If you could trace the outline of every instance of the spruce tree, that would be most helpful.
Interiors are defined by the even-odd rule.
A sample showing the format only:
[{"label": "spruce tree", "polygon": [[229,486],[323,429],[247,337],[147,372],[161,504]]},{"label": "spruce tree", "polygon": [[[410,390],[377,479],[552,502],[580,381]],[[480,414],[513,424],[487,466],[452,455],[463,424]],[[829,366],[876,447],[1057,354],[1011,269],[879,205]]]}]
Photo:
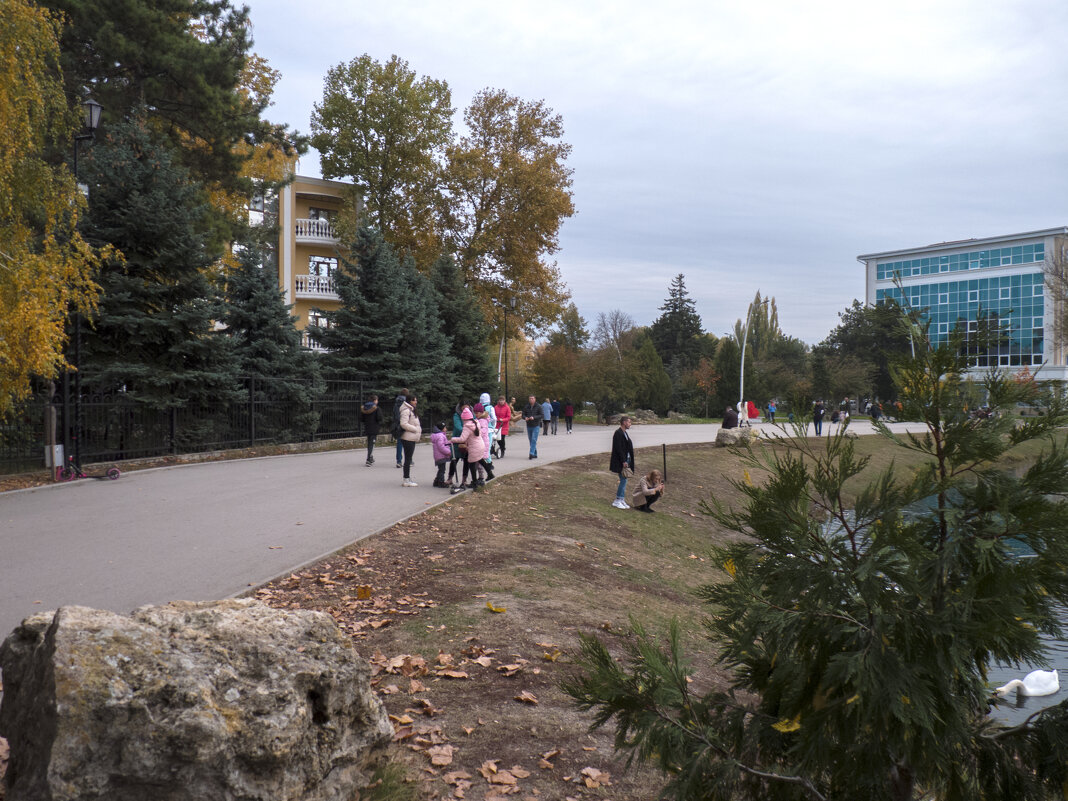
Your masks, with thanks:
[{"label": "spruce tree", "polygon": [[238,371],[250,388],[257,408],[265,411],[256,421],[257,437],[292,442],[313,433],[318,423],[318,413],[313,410],[313,401],[322,394],[323,386],[316,358],[302,346],[300,333],[278,286],[273,265],[266,263],[266,252],[261,241],[263,233],[276,233],[276,227],[268,227],[266,231],[247,229],[235,246],[237,265],[227,276],[225,311],[223,317]]},{"label": "spruce tree", "polygon": [[[821,799],[825,801],[1036,801],[1061,797],[1068,774],[1068,701],[1047,707],[1017,726],[1004,725],[987,714],[995,695],[986,675],[988,664],[1045,663],[1045,636],[1060,636],[1059,617],[1068,601],[1068,508],[1068,454],[1061,429],[1068,417],[1062,398],[1051,396],[1045,415],[1023,423],[1010,414],[1018,402],[1035,398],[1035,384],[992,371],[982,384],[995,415],[976,419],[967,410],[977,387],[966,379],[961,335],[935,349],[918,342],[917,355],[892,369],[907,418],[922,424],[922,433],[901,436],[879,426],[886,440],[919,456],[920,466],[905,473],[891,466],[874,473],[846,430],[830,437],[769,442],[747,451],[748,470],[734,485],[744,499],[739,508],[729,509],[710,499],[705,509],[734,537],[712,552],[722,571],[700,593],[711,609],[708,627],[728,674],[727,688],[701,688],[692,678],[674,625],[665,646],[640,628],[624,644],[622,664],[593,636],[584,637],[582,669],[565,687],[583,708],[595,710],[595,726],[615,721],[617,747],[661,767],[670,779],[666,794],[678,799]],[[1027,468],[1002,461],[1014,452],[1026,459]]]},{"label": "spruce tree", "polygon": [[451,340],[450,352],[457,366],[458,391],[464,398],[477,398],[480,393],[496,389],[488,348],[491,332],[480,309],[479,301],[475,294],[464,284],[462,275],[452,256],[443,255],[436,260],[431,269],[431,279],[437,298],[443,330],[449,333]]},{"label": "spruce tree", "polygon": [[214,330],[220,292],[214,267],[221,254],[210,248],[204,220],[210,212],[202,187],[178,164],[169,150],[155,142],[141,120],[111,126],[106,137],[98,140],[85,161],[83,176],[91,187],[85,235],[90,242],[111,244],[122,253],[103,264],[98,280],[102,291],[97,312],[82,329],[81,368],[99,385],[108,389],[124,388],[128,395],[161,408],[229,398],[235,389],[234,365],[226,338]]},{"label": "spruce tree", "polygon": [[640,408],[653,410],[659,415],[665,415],[672,400],[672,384],[671,379],[649,335],[644,332],[638,338],[635,351],[627,357],[631,365],[631,371],[637,385],[637,394],[635,400]]},{"label": "spruce tree", "polygon": [[702,333],[701,317],[696,312],[695,303],[686,290],[684,276],[681,272],[673,280],[669,288],[669,294],[661,308],[662,313],[652,325],[650,333],[663,363],[669,367],[675,365],[681,370],[692,369],[701,355],[699,338]]},{"label": "spruce tree", "polygon": [[428,280],[418,272],[410,259],[400,262],[393,249],[376,230],[361,227],[335,275],[335,284],[341,303],[337,310],[319,310],[329,325],[310,329],[312,336],[329,351],[323,357],[324,372],[331,378],[370,378],[386,388],[407,387],[419,394],[433,392],[435,396],[451,398],[458,392],[454,360],[449,351],[449,342],[443,331],[437,303]]}]

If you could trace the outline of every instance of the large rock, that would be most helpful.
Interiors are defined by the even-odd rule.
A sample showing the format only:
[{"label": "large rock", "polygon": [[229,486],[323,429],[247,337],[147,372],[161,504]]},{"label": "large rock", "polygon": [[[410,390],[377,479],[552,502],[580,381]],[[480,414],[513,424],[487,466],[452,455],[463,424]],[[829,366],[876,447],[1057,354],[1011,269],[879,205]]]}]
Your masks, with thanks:
[{"label": "large rock", "polygon": [[749,443],[759,436],[753,428],[749,427],[736,427],[738,428],[724,429],[722,428],[718,431],[715,443],[717,447],[723,447],[742,446]]},{"label": "large rock", "polygon": [[388,742],[393,731],[380,702],[369,687],[369,669],[328,615],[307,611],[278,611],[250,599],[203,603],[181,602],[138,609],[129,616],[74,606],[28,618],[0,646],[4,688],[0,711],[0,734],[10,741],[7,801],[297,801],[348,801],[367,780],[368,763],[376,747]]}]

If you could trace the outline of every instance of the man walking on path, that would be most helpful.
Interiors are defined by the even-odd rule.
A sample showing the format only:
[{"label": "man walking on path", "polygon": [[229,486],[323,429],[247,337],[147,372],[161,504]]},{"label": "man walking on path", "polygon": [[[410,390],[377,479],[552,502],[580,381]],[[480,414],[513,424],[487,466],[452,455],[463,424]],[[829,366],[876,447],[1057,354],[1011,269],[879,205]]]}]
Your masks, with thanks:
[{"label": "man walking on path", "polygon": [[561,411],[561,405],[559,399],[553,399],[551,403],[551,431],[552,435],[557,435],[558,423]]},{"label": "man walking on path", "polygon": [[528,404],[524,408],[523,413],[523,417],[526,423],[529,446],[529,459],[537,459],[537,442],[543,420],[543,414],[541,405],[537,403],[535,396],[531,395],[528,400]]},{"label": "man walking on path", "polygon": [[822,431],[822,425],[825,414],[825,409],[822,399],[815,404],[813,411],[813,418],[815,433],[816,436],[820,436]]},{"label": "man walking on path", "polygon": [[367,451],[366,466],[371,467],[374,463],[373,453],[382,418],[382,412],[378,405],[378,395],[371,395],[371,399],[363,405],[362,414]]},{"label": "man walking on path", "polygon": [[548,398],[546,398],[541,405],[543,425],[543,434],[548,435],[552,414],[552,407]]},{"label": "man walking on path", "polygon": [[628,430],[631,426],[631,418],[624,416],[620,418],[620,427],[614,432],[610,462],[610,471],[620,476],[615,499],[611,505],[616,508],[623,509],[630,508],[625,501],[625,492],[628,475],[632,475],[635,469],[634,452],[633,444],[629,436]]}]

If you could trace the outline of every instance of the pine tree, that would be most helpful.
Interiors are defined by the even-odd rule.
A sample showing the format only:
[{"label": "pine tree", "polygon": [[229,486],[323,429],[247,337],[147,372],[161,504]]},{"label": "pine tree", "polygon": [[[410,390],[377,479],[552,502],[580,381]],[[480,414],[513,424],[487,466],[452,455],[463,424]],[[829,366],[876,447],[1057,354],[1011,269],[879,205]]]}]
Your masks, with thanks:
[{"label": "pine tree", "polygon": [[[1051,396],[1046,416],[1022,424],[1006,413],[1038,392],[1034,384],[991,372],[982,386],[998,416],[971,418],[966,405],[978,387],[965,380],[960,336],[946,346],[924,347],[893,371],[909,418],[923,423],[925,433],[897,437],[883,425],[879,432],[889,441],[918,455],[922,466],[903,475],[892,466],[873,476],[848,433],[812,441],[803,436],[748,451],[749,468],[767,481],[736,480],[742,507],[705,506],[721,526],[741,535],[713,552],[723,572],[700,593],[713,611],[708,626],[730,678],[727,690],[698,691],[673,625],[665,648],[641,628],[634,630],[621,665],[595,637],[584,637],[582,671],[565,687],[583,708],[594,709],[596,726],[615,721],[617,747],[659,765],[670,778],[667,794],[679,799],[797,799],[897,801],[1027,801],[1060,798],[1068,775],[1068,701],[1046,708],[1018,726],[1006,726],[987,716],[993,693],[985,675],[989,663],[1044,662],[1046,647],[1040,635],[1059,635],[1059,614],[1068,600],[1066,513],[1068,454],[1060,428],[1068,419],[1063,399]],[[1032,440],[1046,441],[1025,471],[998,463],[1011,451]]]},{"label": "pine tree", "polygon": [[443,330],[449,333],[451,340],[450,352],[457,366],[457,377],[459,381],[459,394],[466,398],[476,398],[483,392],[496,390],[488,347],[491,333],[480,310],[478,299],[472,291],[464,285],[462,275],[453,257],[443,255],[434,262],[431,271],[431,279],[437,298]]},{"label": "pine tree", "polygon": [[259,235],[277,230],[269,226],[267,231],[247,230],[236,245],[237,267],[227,276],[224,320],[239,374],[249,383],[256,401],[272,401],[262,406],[268,410],[269,417],[256,419],[257,436],[282,441],[295,441],[313,432],[318,424],[318,413],[313,410],[312,403],[324,390],[316,359],[302,346],[301,337],[277,284],[275,272],[265,263],[265,253]]},{"label": "pine tree", "polygon": [[455,374],[456,364],[449,352],[449,340],[443,332],[437,303],[428,280],[417,271],[412,260],[399,261],[390,245],[375,229],[361,228],[335,276],[335,284],[341,303],[337,310],[320,310],[329,325],[310,329],[312,334],[328,351],[323,360],[325,373],[333,378],[372,378],[384,387],[407,387],[421,396],[432,392],[436,397],[454,398],[460,388]]},{"label": "pine tree", "polygon": [[662,313],[653,324],[650,331],[654,343],[663,363],[669,367],[677,362],[680,369],[692,369],[700,356],[700,344],[698,340],[702,333],[701,317],[697,314],[694,300],[690,297],[685,286],[684,275],[680,273],[673,280],[669,288],[669,295],[660,309]]},{"label": "pine tree", "polygon": [[628,358],[631,365],[631,371],[637,383],[637,394],[635,400],[640,408],[653,410],[660,415],[665,415],[672,398],[672,384],[671,379],[649,335],[643,332],[638,338],[635,351]]},{"label": "pine tree", "polygon": [[142,121],[113,125],[91,150],[83,174],[91,187],[85,236],[89,241],[113,244],[123,256],[108,258],[99,275],[101,295],[97,311],[82,332],[81,368],[103,388],[123,388],[130,395],[160,408],[227,398],[234,390],[234,366],[226,338],[213,331],[220,292],[212,277],[218,253],[209,248],[204,218],[209,212],[202,189],[175,161],[171,152],[154,142]]}]

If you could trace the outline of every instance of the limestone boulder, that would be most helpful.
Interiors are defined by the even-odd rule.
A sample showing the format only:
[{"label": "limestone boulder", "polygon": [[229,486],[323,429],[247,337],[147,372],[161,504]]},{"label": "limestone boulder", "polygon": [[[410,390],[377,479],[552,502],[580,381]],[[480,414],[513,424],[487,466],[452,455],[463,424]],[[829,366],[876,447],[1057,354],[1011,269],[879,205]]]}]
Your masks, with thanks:
[{"label": "limestone boulder", "polygon": [[738,428],[724,429],[722,428],[718,431],[715,443],[717,447],[722,447],[743,446],[751,442],[758,436],[751,427],[739,427]]},{"label": "limestone boulder", "polygon": [[127,616],[81,607],[65,607],[26,619],[0,646],[4,690],[0,710],[0,735],[8,740],[7,801],[49,799],[56,801],[349,801],[368,780],[369,764],[392,735],[391,724],[369,684],[369,667],[327,614],[300,610],[275,610],[251,599],[214,602],[180,602],[139,609]]}]

